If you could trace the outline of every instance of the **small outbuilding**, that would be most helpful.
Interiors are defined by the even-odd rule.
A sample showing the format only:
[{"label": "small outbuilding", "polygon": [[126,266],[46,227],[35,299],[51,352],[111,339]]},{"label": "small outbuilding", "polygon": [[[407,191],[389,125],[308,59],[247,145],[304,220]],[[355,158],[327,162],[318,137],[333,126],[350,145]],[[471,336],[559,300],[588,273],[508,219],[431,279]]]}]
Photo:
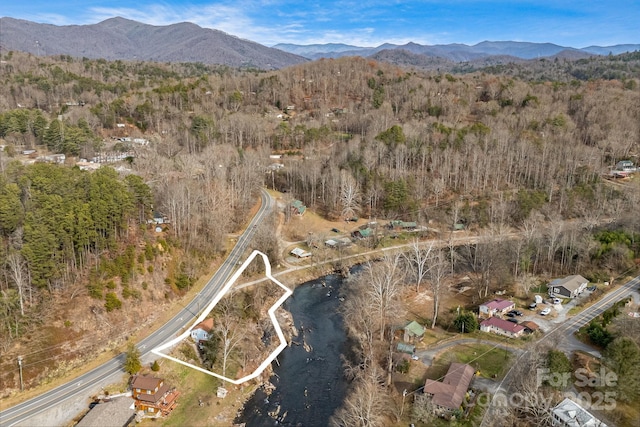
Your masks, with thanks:
[{"label": "small outbuilding", "polygon": [[415,353],[415,345],[410,344],[402,342],[399,342],[396,347],[398,351],[402,353],[413,354]]},{"label": "small outbuilding", "polygon": [[536,323],[532,321],[524,321],[519,324],[525,328],[525,333],[532,333],[537,331],[540,330],[540,326]]},{"label": "small outbuilding", "polygon": [[306,258],[311,256],[312,254],[311,252],[305,251],[302,249],[298,247],[295,247],[290,253],[298,258]]}]

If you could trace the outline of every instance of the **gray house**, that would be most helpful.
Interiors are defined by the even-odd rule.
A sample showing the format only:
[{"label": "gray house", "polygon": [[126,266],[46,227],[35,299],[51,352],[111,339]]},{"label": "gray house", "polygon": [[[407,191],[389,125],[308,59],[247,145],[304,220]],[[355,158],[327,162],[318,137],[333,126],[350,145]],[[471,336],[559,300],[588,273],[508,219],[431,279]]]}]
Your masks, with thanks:
[{"label": "gray house", "polygon": [[589,281],[580,275],[573,275],[551,281],[548,285],[548,293],[550,297],[567,298],[575,298],[586,289]]}]

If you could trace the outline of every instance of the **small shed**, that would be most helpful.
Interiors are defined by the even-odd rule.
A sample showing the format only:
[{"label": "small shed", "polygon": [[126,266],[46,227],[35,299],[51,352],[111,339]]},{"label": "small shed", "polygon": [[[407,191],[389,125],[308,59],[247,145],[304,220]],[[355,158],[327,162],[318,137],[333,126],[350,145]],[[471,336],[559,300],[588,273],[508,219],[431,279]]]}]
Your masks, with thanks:
[{"label": "small shed", "polygon": [[415,350],[415,345],[410,344],[402,342],[397,343],[397,351],[404,353],[410,354],[414,354]]},{"label": "small shed", "polygon": [[374,230],[368,227],[366,228],[357,230],[353,232],[352,233],[352,237],[357,238],[366,238],[372,236]]},{"label": "small shed", "polygon": [[311,256],[312,254],[311,252],[305,251],[302,249],[298,247],[295,247],[290,253],[295,256],[299,258],[306,258]]},{"label": "small shed", "polygon": [[540,326],[536,323],[532,321],[524,321],[519,324],[525,328],[525,333],[532,333],[540,329]]}]

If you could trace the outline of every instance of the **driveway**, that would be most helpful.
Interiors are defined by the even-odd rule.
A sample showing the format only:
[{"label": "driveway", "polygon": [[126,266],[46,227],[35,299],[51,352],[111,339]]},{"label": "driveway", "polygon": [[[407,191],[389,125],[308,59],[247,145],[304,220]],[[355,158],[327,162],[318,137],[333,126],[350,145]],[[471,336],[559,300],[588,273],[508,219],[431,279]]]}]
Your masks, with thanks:
[{"label": "driveway", "polygon": [[[569,311],[581,301],[587,298],[592,293],[588,291],[584,291],[582,295],[574,299],[569,300],[564,304],[552,304],[551,300],[548,297],[544,299],[543,303],[539,304],[536,309],[532,310],[527,308],[523,309],[524,315],[523,317],[518,317],[519,323],[526,320],[532,321],[539,325],[543,332],[547,332],[552,330],[560,324],[564,323],[567,319]],[[543,316],[539,314],[541,310],[548,307],[552,310],[550,314],[546,316]]]}]

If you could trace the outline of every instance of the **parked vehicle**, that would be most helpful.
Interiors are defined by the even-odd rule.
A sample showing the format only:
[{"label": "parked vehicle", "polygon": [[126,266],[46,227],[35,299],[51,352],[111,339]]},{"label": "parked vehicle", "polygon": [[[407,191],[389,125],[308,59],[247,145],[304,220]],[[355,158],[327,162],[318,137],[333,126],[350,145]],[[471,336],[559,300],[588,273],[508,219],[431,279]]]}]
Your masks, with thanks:
[{"label": "parked vehicle", "polygon": [[548,308],[544,308],[540,313],[540,315],[545,316],[551,313],[551,308],[547,307]]},{"label": "parked vehicle", "polygon": [[553,304],[561,304],[562,302],[562,300],[558,298],[554,298],[553,300]]},{"label": "parked vehicle", "polygon": [[514,318],[510,318],[506,319],[506,320],[513,323],[518,324],[518,320]]},{"label": "parked vehicle", "polygon": [[537,308],[537,304],[538,303],[535,302],[531,303],[528,307],[529,309],[533,309],[532,310]]},{"label": "parked vehicle", "polygon": [[[513,314],[515,313],[509,312],[504,315],[509,318],[513,318],[517,315]],[[508,318],[507,320],[509,320]]]},{"label": "parked vehicle", "polygon": [[508,313],[510,313],[516,316],[523,316],[523,312],[522,312],[518,310],[512,310]]}]

